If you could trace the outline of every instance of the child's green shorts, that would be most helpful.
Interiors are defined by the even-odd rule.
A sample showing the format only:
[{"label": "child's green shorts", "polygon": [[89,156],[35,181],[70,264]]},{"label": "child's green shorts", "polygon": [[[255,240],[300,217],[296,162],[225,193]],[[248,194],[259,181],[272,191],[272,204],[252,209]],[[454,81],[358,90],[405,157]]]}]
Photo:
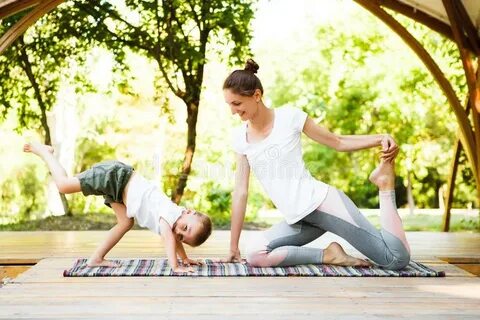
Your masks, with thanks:
[{"label": "child's green shorts", "polygon": [[110,203],[114,202],[123,203],[122,195],[123,191],[131,176],[134,170],[131,166],[125,164],[119,161],[106,161],[94,165],[89,169],[77,175],[77,177],[80,181],[82,193],[86,196],[91,195],[101,195],[104,197],[106,206],[111,207]]}]

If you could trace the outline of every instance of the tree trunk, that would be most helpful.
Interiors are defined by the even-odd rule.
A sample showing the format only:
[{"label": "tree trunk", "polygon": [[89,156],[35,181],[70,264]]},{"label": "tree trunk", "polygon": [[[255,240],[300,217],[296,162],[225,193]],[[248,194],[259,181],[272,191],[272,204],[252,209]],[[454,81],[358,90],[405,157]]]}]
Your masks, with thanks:
[{"label": "tree trunk", "polygon": [[438,189],[437,195],[438,201],[439,212],[443,213],[445,209],[445,187],[446,186],[442,185]]},{"label": "tree trunk", "polygon": [[415,204],[414,201],[412,189],[412,185],[411,172],[409,171],[407,175],[407,197],[409,212],[410,215],[413,215],[414,213]]},{"label": "tree trunk", "polygon": [[[28,53],[26,52],[24,40],[22,34],[19,38],[20,47],[19,45],[21,61],[22,59],[23,68],[34,90],[35,96],[40,108],[41,112],[41,126],[44,132],[44,143],[48,145],[52,145],[51,136],[51,131],[48,125],[46,112],[47,110],[47,105],[43,99],[39,85],[36,80],[34,73],[32,69],[32,65],[28,57]],[[72,214],[69,208],[68,202],[64,194],[59,193],[63,208],[66,215],[71,216]]]},{"label": "tree trunk", "polygon": [[191,166],[195,150],[196,142],[196,128],[198,113],[199,99],[194,99],[185,103],[187,103],[187,124],[188,128],[187,135],[187,144],[186,148],[181,172],[174,192],[171,197],[172,201],[178,204],[181,200],[187,183],[188,177],[191,171]]}]

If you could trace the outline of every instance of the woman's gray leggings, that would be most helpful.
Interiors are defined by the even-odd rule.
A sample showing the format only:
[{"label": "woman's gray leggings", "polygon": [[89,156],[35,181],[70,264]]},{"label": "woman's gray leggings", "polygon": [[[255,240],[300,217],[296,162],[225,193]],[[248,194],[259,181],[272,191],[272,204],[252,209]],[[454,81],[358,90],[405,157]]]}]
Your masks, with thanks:
[{"label": "woman's gray leggings", "polygon": [[[301,247],[316,239],[328,231],[333,233],[348,241],[355,248],[376,264],[387,269],[396,270],[406,267],[410,260],[410,255],[402,241],[384,229],[378,230],[363,216],[353,202],[343,192],[338,191],[343,202],[350,216],[356,224],[353,224],[332,214],[316,210],[295,224],[290,225],[283,221],[266,230],[264,235],[269,242],[267,246],[267,252],[283,249],[287,251],[287,257],[277,266],[284,266],[314,263],[322,264],[323,256],[323,250],[317,248]],[[247,252],[247,262],[252,254]]]}]

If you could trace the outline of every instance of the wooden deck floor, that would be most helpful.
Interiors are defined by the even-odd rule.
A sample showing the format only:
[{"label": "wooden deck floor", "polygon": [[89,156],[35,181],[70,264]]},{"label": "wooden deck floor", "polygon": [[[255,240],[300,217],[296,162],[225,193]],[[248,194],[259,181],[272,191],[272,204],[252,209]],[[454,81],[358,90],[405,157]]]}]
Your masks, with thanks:
[{"label": "wooden deck floor", "polygon": [[[13,263],[38,261],[37,264],[0,289],[0,319],[214,319],[253,319],[362,319],[366,318],[435,319],[480,319],[480,278],[440,259],[445,258],[461,261],[467,258],[480,259],[480,234],[460,233],[430,233],[420,232],[408,234],[414,259],[439,270],[446,270],[447,278],[327,278],[323,277],[257,278],[187,278],[165,277],[85,278],[64,278],[61,271],[71,266],[75,258],[88,256],[106,232],[89,232],[0,232],[0,263]],[[160,239],[148,231],[131,231],[111,253],[109,257],[164,257],[164,249]],[[194,257],[222,257],[227,253],[229,231],[216,231],[204,246],[187,251]],[[333,235],[329,234],[309,245],[321,248],[333,240],[342,242],[349,253],[360,256],[353,248]],[[247,236],[251,232],[244,232],[243,236]]]}]

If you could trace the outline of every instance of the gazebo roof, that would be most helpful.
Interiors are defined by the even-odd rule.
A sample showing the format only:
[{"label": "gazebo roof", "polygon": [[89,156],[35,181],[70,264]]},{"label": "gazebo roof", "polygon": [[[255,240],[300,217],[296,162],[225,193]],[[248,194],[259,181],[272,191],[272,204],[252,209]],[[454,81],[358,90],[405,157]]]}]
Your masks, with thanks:
[{"label": "gazebo roof", "polygon": [[[376,2],[381,5],[395,9],[394,7],[402,4],[419,11],[438,21],[449,25],[449,20],[444,7],[442,0],[372,0],[372,2]],[[0,19],[2,18],[43,2],[48,2],[48,0],[0,0]],[[480,31],[480,0],[461,0],[474,26]]]},{"label": "gazebo roof", "polygon": [[[454,18],[466,34],[468,41],[463,45],[477,55],[480,54],[480,0],[360,0],[352,0],[360,3],[365,2],[393,10],[411,18],[425,25],[448,38],[455,41],[449,18],[445,9],[445,3],[449,3],[453,10],[457,11],[457,16]],[[66,0],[0,0],[0,20],[31,7],[35,7],[44,14]],[[3,46],[0,51],[4,50]]]},{"label": "gazebo roof", "polygon": [[[399,0],[391,2],[399,2],[403,3],[432,17],[442,22],[450,25],[450,23],[446,12],[442,0]],[[474,26],[476,27],[477,31],[480,31],[480,0],[461,0]]]}]

